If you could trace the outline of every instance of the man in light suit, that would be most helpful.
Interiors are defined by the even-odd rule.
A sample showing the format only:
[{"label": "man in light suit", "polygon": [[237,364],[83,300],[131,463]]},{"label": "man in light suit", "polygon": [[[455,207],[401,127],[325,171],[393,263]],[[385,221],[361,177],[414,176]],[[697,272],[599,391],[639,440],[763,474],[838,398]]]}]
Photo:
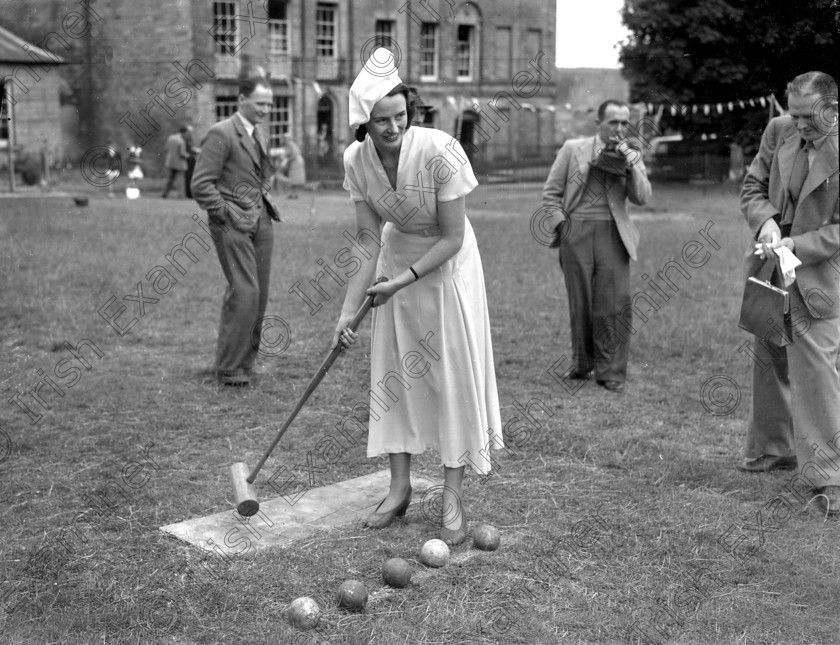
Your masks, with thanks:
[{"label": "man in light suit", "polygon": [[552,246],[559,246],[560,265],[564,275],[569,302],[574,364],[565,376],[572,379],[589,379],[594,370],[596,382],[609,391],[620,393],[624,390],[630,345],[623,333],[628,328],[631,302],[629,261],[636,260],[639,233],[627,215],[626,200],[642,206],[651,195],[651,187],[639,152],[627,144],[626,133],[629,123],[629,106],[619,101],[607,100],[598,107],[598,133],[593,137],[570,140],[564,143],[551,169],[543,190],[543,207],[551,211],[556,237]]},{"label": "man in light suit", "polygon": [[211,230],[219,259],[228,284],[223,301],[216,357],[216,373],[220,385],[243,386],[250,384],[261,336],[261,326],[268,299],[270,264],[273,242],[272,220],[280,221],[279,211],[268,190],[274,171],[269,158],[266,136],[261,125],[272,109],[272,90],[266,78],[258,76],[241,79],[239,90],[239,109],[233,116],[212,126],[206,135],[196,162],[192,183],[193,196],[201,208],[207,211]]},{"label": "man in light suit", "polygon": [[771,347],[756,337],[753,373],[753,398],[743,470],[756,472],[799,467],[802,482],[814,488],[825,511],[834,514],[840,512],[840,202],[838,198],[838,95],[836,81],[822,72],[809,72],[792,79],[787,88],[789,114],[772,119],[765,130],[758,153],[747,172],[741,191],[741,209],[758,244],[747,260],[746,275],[753,275],[765,256],[784,245],[804,264],[795,269],[795,282],[787,288],[791,293],[789,323],[792,344],[782,348]]}]

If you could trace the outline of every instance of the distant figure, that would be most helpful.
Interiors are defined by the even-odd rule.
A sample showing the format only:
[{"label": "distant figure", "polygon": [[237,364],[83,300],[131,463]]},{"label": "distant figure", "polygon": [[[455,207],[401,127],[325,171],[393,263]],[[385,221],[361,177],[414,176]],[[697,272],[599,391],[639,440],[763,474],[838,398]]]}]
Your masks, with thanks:
[{"label": "distant figure", "polygon": [[144,179],[144,174],[142,168],[142,158],[141,160],[142,149],[139,145],[133,144],[128,147],[129,154],[128,159],[129,168],[127,174],[131,186],[137,187],[139,182]]},{"label": "distant figure", "polygon": [[185,192],[187,198],[192,198],[191,183],[197,156],[200,151],[194,144],[194,131],[192,126],[187,126],[187,130],[183,134],[186,145],[187,153],[187,168],[185,174]]},{"label": "distant figure", "polygon": [[305,161],[298,146],[291,137],[285,135],[284,140],[285,157],[284,164],[281,170],[283,181],[287,184],[289,192],[287,199],[298,199],[297,191],[303,188],[306,182]]},{"label": "distant figure", "polygon": [[[180,128],[179,132],[169,136],[165,144],[165,164],[169,172],[167,183],[162,194],[162,198],[166,198],[169,192],[174,188],[175,182],[179,175],[183,173],[185,177],[188,167],[187,158],[188,160],[187,141],[184,135],[190,129],[186,126]],[[185,185],[185,195],[188,193]]]},{"label": "distant figure", "polygon": [[129,167],[127,173],[129,184],[126,189],[126,195],[128,199],[136,199],[140,197],[139,182],[144,179],[144,174],[142,168],[142,161],[141,156],[142,152],[142,148],[135,144],[131,144],[128,148],[128,163]]},{"label": "distant figure", "polygon": [[330,151],[330,146],[328,128],[326,122],[321,124],[318,134],[318,157],[321,162],[325,161],[329,155]]}]

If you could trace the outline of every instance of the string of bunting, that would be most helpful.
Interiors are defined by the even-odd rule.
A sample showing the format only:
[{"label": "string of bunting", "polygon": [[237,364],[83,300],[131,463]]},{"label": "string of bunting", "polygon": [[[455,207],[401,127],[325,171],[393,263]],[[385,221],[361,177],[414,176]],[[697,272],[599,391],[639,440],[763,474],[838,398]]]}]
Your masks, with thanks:
[{"label": "string of bunting", "polygon": [[781,114],[786,113],[774,95],[769,95],[724,102],[686,105],[681,105],[670,103],[653,103],[649,102],[644,104],[649,114],[662,110],[668,110],[673,117],[680,113],[685,114],[689,113],[694,114],[700,113],[707,115],[712,113],[723,114],[724,110],[731,112],[737,108],[742,110],[756,107],[766,108],[771,105]]}]

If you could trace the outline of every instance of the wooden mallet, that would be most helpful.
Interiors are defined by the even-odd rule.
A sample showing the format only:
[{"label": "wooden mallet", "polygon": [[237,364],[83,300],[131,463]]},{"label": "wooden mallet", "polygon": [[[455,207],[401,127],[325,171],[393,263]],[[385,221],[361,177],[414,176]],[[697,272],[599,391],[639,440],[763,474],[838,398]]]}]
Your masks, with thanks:
[{"label": "wooden mallet", "polygon": [[[231,467],[230,471],[237,511],[241,516],[248,517],[255,515],[259,510],[259,504],[254,482],[261,468],[308,399],[320,383],[344,348],[340,341],[332,350],[319,368],[272,442],[254,469],[249,473],[247,465],[243,462],[234,463]],[[373,305],[374,295],[369,295],[348,326],[352,331],[356,330]],[[383,282],[386,278],[378,278],[376,283]]]}]

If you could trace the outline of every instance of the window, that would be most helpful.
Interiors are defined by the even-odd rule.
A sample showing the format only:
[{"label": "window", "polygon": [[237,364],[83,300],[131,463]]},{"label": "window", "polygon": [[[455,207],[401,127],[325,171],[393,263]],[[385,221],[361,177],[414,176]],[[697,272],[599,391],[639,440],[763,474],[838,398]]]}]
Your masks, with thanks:
[{"label": "window", "polygon": [[375,41],[376,47],[383,47],[392,51],[393,52],[395,41],[395,21],[391,20],[376,20],[375,25]]},{"label": "window", "polygon": [[495,77],[500,80],[505,79],[509,79],[512,75],[511,61],[512,57],[512,29],[509,27],[497,27],[496,31],[495,64]]},{"label": "window", "polygon": [[420,76],[421,80],[435,80],[438,75],[438,27],[437,23],[423,23],[420,35]]},{"label": "window", "polygon": [[536,56],[542,49],[542,32],[538,29],[528,29],[526,34],[525,51],[525,55],[529,58]]},{"label": "window", "polygon": [[289,24],[287,13],[287,4],[286,0],[268,0],[267,4],[268,22],[269,48],[269,54],[280,55],[290,55]]},{"label": "window", "polygon": [[290,99],[286,96],[273,96],[273,104],[269,118],[269,148],[273,151],[280,148],[281,144],[281,136],[288,134],[291,130],[291,116]]},{"label": "window", "polygon": [[216,118],[218,122],[233,115],[238,110],[238,97],[232,96],[216,96]]},{"label": "window", "polygon": [[474,46],[474,38],[475,28],[471,25],[458,25],[457,30],[456,59],[456,76],[458,80],[472,80],[473,74]]},{"label": "window", "polygon": [[315,33],[316,31],[316,54],[319,59],[326,59],[333,60],[337,59],[336,35],[337,33],[337,12],[336,5],[325,3],[318,3],[316,10]]},{"label": "window", "polygon": [[213,9],[214,19],[213,26],[210,31],[216,43],[216,49],[218,53],[233,55],[239,50],[237,38],[236,29],[236,3],[232,1],[213,2]]}]

